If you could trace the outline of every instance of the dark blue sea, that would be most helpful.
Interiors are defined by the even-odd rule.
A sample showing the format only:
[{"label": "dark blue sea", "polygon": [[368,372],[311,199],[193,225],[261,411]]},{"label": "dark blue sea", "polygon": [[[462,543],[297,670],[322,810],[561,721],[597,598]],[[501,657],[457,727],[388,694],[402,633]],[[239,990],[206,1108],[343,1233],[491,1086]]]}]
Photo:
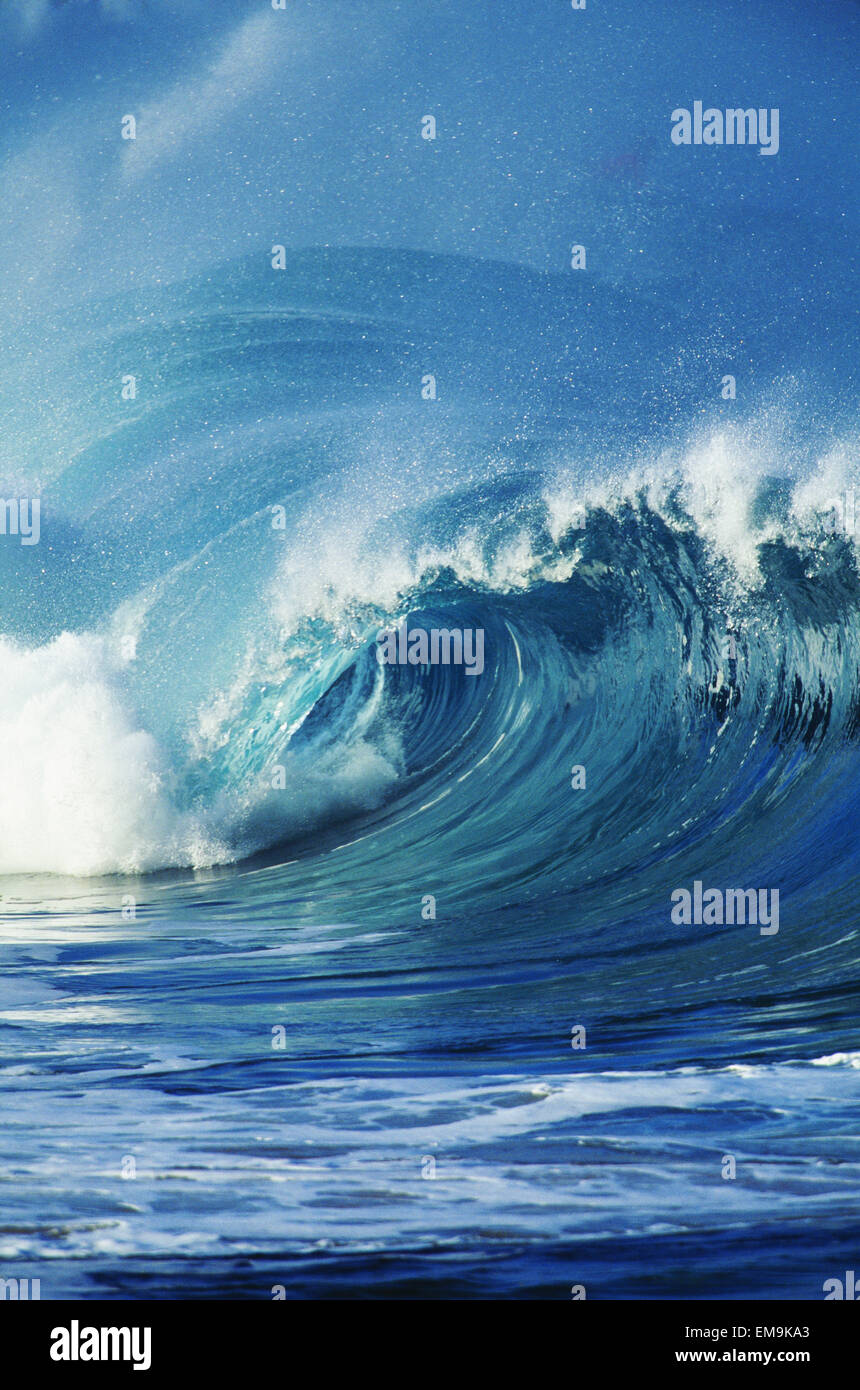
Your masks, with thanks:
[{"label": "dark blue sea", "polygon": [[[857,4],[850,0],[589,0],[582,11],[561,0],[210,1],[6,0],[0,27],[0,1278],[40,1279],[42,1299],[813,1299],[860,1259],[860,910],[860,603],[857,378]],[[705,107],[779,111],[779,146],[673,142],[673,111]],[[379,662],[379,634],[414,629],[482,632],[483,665]],[[677,911],[678,895],[716,891],[771,905],[770,922]]]}]

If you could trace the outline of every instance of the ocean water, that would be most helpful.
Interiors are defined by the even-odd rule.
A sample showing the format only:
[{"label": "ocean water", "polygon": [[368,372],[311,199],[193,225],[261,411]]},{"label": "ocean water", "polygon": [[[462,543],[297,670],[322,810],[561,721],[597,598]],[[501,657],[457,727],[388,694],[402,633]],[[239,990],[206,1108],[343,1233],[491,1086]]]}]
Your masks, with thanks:
[{"label": "ocean water", "polygon": [[[857,180],[847,136],[856,99],[856,4],[634,4],[455,4],[125,5],[9,4],[0,18],[3,74],[0,495],[40,501],[38,542],[0,534],[0,1277],[40,1278],[42,1298],[563,1298],[811,1299],[860,1257],[857,835],[860,735],[856,309]],[[670,112],[697,101],[780,109],[780,151],[671,144]],[[484,667],[379,664],[377,634],[401,625],[483,631]],[[671,894],[696,885],[779,894],[771,926],[680,921]]]}]

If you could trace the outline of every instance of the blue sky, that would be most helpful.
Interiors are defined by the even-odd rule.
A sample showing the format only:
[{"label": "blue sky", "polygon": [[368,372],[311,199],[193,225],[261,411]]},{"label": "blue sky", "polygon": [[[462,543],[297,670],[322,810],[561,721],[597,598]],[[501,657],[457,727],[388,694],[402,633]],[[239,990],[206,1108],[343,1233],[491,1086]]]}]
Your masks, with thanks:
[{"label": "blue sky", "polygon": [[[588,243],[597,276],[658,275],[740,209],[856,221],[854,138],[859,9],[853,0],[725,0],[591,0],[583,13],[560,0],[288,0],[287,10],[232,0],[5,0],[0,19],[3,121],[0,148],[0,195],[8,212],[0,232],[2,261],[27,296],[71,296],[138,281],[171,279],[272,243],[398,246],[512,260],[543,269],[564,269],[572,241]],[[669,142],[670,111],[699,99],[715,105],[779,106],[782,144],[778,158],[761,159],[754,150],[676,149]],[[137,141],[120,140],[121,117],[130,112],[138,119]],[[420,121],[429,112],[439,122],[436,142],[421,141]]]}]

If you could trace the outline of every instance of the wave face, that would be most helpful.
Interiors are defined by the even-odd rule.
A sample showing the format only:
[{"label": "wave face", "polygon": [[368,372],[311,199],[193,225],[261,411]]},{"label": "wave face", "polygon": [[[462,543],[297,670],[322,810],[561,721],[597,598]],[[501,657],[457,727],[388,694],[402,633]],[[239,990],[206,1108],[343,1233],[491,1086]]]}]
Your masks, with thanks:
[{"label": "wave face", "polygon": [[[790,420],[791,400],[740,422],[728,415],[638,449],[603,409],[591,408],[592,440],[571,443],[564,428],[504,429],[535,393],[531,380],[512,383],[509,401],[487,407],[475,378],[449,402],[422,399],[418,362],[441,357],[435,378],[462,382],[479,326],[489,339],[516,305],[521,322],[542,322],[553,297],[568,298],[540,365],[547,373],[583,295],[526,272],[374,254],[305,255],[265,311],[266,273],[246,263],[184,293],[158,329],[117,328],[96,321],[62,371],[86,403],[73,462],[54,470],[49,459],[72,451],[55,421],[43,449],[41,524],[52,563],[43,566],[39,545],[4,546],[6,680],[0,714],[10,788],[0,850],[0,872],[86,875],[232,864],[364,811],[396,822],[439,795],[439,832],[459,809],[450,891],[479,894],[487,866],[478,847],[502,838],[512,891],[536,855],[555,865],[559,884],[600,880],[600,839],[611,863],[622,847],[634,875],[649,844],[670,861],[683,843],[703,844],[730,820],[737,833],[801,784],[820,744],[836,754],[853,726],[856,576],[855,535],[836,523],[851,493],[852,433],[820,438]],[[483,630],[488,665],[474,682],[458,667],[381,666],[375,659],[378,633],[405,621],[410,627]],[[105,352],[146,363],[134,401],[110,400],[93,383],[93,358]],[[488,794],[499,780],[536,809],[513,843],[506,797]],[[589,289],[589,315],[625,321],[619,293]],[[457,302],[459,360],[435,338]],[[571,759],[592,775],[587,797],[568,796]],[[648,358],[636,387],[647,395],[666,362]],[[792,429],[795,476],[772,472]],[[682,400],[690,385],[670,378],[662,386]],[[616,461],[597,467],[613,436]],[[639,790],[621,791],[633,765]],[[403,347],[407,330],[427,343]]]},{"label": "wave face", "polygon": [[[456,221],[398,251],[356,190],[355,237],[327,237],[313,169],[292,200],[305,234],[274,272],[268,220],[253,241],[222,184],[236,170],[216,123],[243,83],[265,114],[272,18],[249,19],[210,63],[160,53],[168,98],[143,110],[155,135],[79,190],[60,179],[45,223],[45,155],[24,142],[2,177],[25,177],[30,199],[6,233],[22,293],[2,308],[0,497],[40,499],[38,544],[0,535],[0,927],[8,968],[0,980],[0,1040],[10,1123],[1,1130],[0,1276],[42,1277],[43,1296],[213,1298],[327,1295],[569,1298],[573,1284],[606,1298],[819,1298],[825,1280],[857,1266],[857,857],[860,630],[851,238],[838,205],[759,185],[744,205],[735,164],[704,207],[696,174],[683,200],[648,144],[579,160],[575,204],[606,256],[596,273],[559,272],[500,236],[511,217],[474,154],[460,156],[489,211],[472,244]],[[379,633],[406,630],[482,632],[484,667],[379,662]],[[680,921],[672,894],[695,887],[768,892],[772,924]],[[58,270],[77,218],[95,229],[71,289]],[[203,232],[185,197],[222,213],[223,243],[197,263]],[[542,147],[506,150],[514,193],[532,187]],[[409,164],[396,186],[403,218],[429,195]],[[97,8],[66,6],[50,22],[97,32]],[[205,134],[212,162],[186,178],[183,149]],[[182,99],[201,80],[214,133]],[[666,16],[671,52],[696,58]],[[809,171],[785,135],[787,168]],[[157,274],[160,233],[172,273]]]}]

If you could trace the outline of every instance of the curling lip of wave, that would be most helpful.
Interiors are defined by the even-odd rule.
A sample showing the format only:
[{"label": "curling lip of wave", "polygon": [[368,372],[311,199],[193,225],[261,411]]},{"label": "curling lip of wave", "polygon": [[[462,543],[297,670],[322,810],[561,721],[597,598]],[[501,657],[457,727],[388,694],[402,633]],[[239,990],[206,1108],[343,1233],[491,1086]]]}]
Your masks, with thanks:
[{"label": "curling lip of wave", "polygon": [[[136,708],[135,666],[120,659],[115,636],[68,633],[35,650],[4,639],[0,721],[6,790],[0,811],[0,871],[95,875],[230,863],[330,823],[377,810],[409,784],[412,740],[420,743],[433,719],[434,760],[445,757],[446,717],[428,703],[423,726],[405,718],[421,695],[388,690],[385,672],[373,660],[372,633],[380,621],[431,604],[453,624],[456,612],[477,612],[504,640],[512,620],[520,634],[516,674],[499,666],[480,681],[486,727],[495,730],[491,748],[476,740],[472,761],[492,776],[494,750],[513,714],[487,713],[488,702],[549,700],[562,709],[571,701],[566,665],[539,674],[557,688],[531,687],[540,657],[523,671],[522,645],[552,640],[558,609],[545,613],[547,595],[567,595],[561,642],[576,641],[585,597],[600,595],[610,614],[599,641],[601,665],[588,672],[588,640],[577,658],[579,694],[624,677],[611,664],[626,659],[623,634],[641,644],[637,660],[651,688],[663,680],[662,702],[674,700],[676,673],[686,665],[690,686],[720,724],[736,711],[742,718],[740,667],[707,650],[726,614],[699,612],[679,585],[677,541],[696,535],[709,561],[732,559],[735,579],[726,594],[749,617],[749,603],[777,636],[766,684],[771,715],[787,737],[822,738],[836,712],[852,708],[838,647],[805,650],[801,631],[768,598],[755,560],[762,540],[779,536],[780,526],[767,522],[756,530],[749,521],[755,487],[702,483],[694,466],[679,487],[654,478],[646,507],[638,478],[628,491],[599,490],[584,525],[580,502],[562,488],[547,488],[540,508],[526,508],[514,538],[470,533],[403,566],[376,609],[367,604],[374,584],[366,571],[306,593],[306,611],[272,585],[272,605],[291,622],[284,664],[245,670],[235,700],[207,690],[196,734],[179,749],[163,744]],[[792,554],[819,555],[813,525],[834,479],[832,462],[817,488],[809,481],[795,487]],[[280,710],[295,667],[289,643],[301,649],[305,679],[303,700],[285,725]],[[454,672],[439,668],[424,688],[445,703],[461,699]],[[282,730],[278,756],[283,785],[273,788],[264,731]],[[753,686],[765,676],[763,664],[752,670],[755,634],[750,627],[745,678]],[[653,620],[667,597],[678,609],[678,620],[659,631]],[[632,718],[621,703],[596,717]],[[619,579],[627,565],[634,580],[629,593]],[[157,604],[145,621],[158,627]],[[805,656],[810,670],[795,669]]]}]

